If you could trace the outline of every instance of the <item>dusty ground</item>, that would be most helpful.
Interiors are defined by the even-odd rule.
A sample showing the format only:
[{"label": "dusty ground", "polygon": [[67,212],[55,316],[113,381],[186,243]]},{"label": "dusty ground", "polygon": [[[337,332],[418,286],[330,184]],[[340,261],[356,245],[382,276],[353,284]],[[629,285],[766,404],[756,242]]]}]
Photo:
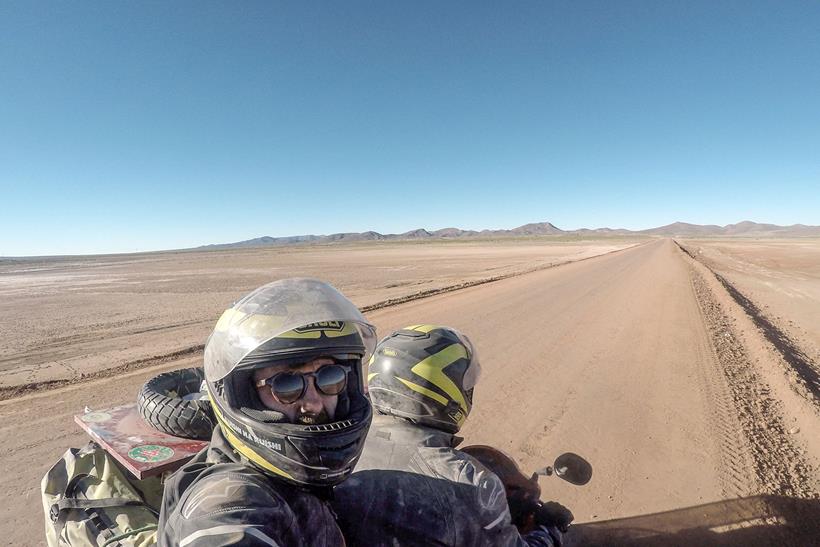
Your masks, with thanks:
[{"label": "dusty ground", "polygon": [[177,252],[56,259],[0,260],[0,398],[17,392],[7,388],[76,378],[108,368],[136,368],[163,356],[198,351],[210,331],[215,318],[236,299],[262,284],[284,277],[307,276],[330,281],[362,308],[423,292],[541,268],[557,263],[585,258],[634,244],[635,240],[616,240],[591,242],[514,240],[506,242],[445,242],[423,245],[409,243],[265,248],[202,252]]},{"label": "dusty ground", "polygon": [[[572,534],[592,545],[807,545],[820,534],[820,446],[820,414],[810,392],[795,389],[788,360],[706,266],[685,253],[672,240],[658,240],[629,249],[368,312],[381,332],[422,321],[454,325],[469,333],[480,350],[485,373],[476,391],[475,407],[463,431],[468,443],[486,443],[508,450],[526,470],[542,466],[567,449],[584,455],[595,466],[593,481],[585,487],[575,487],[554,478],[541,479],[544,496],[562,501],[574,510],[578,523]],[[0,477],[0,486],[14,502],[0,507],[3,535],[9,544],[36,544],[42,536],[37,481],[65,448],[85,441],[70,418],[85,405],[99,408],[131,400],[144,380],[162,370],[196,364],[201,356],[195,353],[152,367],[0,401],[0,460],[6,473]]]},{"label": "dusty ground", "polygon": [[775,322],[807,355],[815,363],[820,362],[820,239],[764,240],[688,240],[680,242],[696,254],[697,258],[722,276],[760,308],[761,315]]}]

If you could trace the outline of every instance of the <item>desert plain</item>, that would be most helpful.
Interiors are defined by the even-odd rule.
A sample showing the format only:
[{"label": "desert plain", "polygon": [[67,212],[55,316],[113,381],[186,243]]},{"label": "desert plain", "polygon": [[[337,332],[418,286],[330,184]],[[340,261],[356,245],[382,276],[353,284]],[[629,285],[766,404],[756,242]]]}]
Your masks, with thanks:
[{"label": "desert plain", "polygon": [[526,471],[545,466],[565,450],[583,455],[595,468],[591,483],[578,488],[553,477],[540,479],[544,497],[570,506],[577,518],[570,537],[584,545],[808,545],[820,535],[820,240],[624,238],[524,238],[511,240],[367,243],[32,259],[0,259],[0,482],[7,501],[0,506],[0,528],[8,545],[43,544],[43,518],[38,489],[40,478],[67,448],[87,442],[72,418],[86,407],[101,409],[134,401],[141,384],[161,371],[201,364],[203,344],[218,315],[236,299],[259,285],[284,277],[307,276],[329,280],[363,309],[382,335],[407,324],[434,323],[455,326],[471,336],[480,353],[483,370],[471,414],[463,431],[464,444],[490,444],[509,452]]}]

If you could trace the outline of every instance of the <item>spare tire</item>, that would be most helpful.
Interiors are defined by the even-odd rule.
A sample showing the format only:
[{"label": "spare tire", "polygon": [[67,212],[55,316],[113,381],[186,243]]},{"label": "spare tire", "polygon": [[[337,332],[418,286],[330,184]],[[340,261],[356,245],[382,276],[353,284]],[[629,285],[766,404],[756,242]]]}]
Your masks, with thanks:
[{"label": "spare tire", "polygon": [[215,419],[208,399],[199,396],[203,389],[204,372],[203,368],[188,368],[159,374],[144,384],[138,396],[138,408],[143,419],[160,431],[180,437],[203,440],[209,439],[215,426]]}]

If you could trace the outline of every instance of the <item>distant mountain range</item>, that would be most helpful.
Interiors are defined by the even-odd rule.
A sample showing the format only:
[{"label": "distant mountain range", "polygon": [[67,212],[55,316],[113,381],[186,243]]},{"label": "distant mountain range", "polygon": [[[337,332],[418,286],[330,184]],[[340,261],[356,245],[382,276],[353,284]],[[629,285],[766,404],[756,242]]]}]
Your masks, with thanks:
[{"label": "distant mountain range", "polygon": [[197,248],[202,249],[220,249],[267,246],[279,246],[312,243],[358,242],[362,241],[456,239],[537,236],[648,236],[679,237],[820,237],[820,226],[809,226],[798,224],[783,226],[745,221],[724,226],[710,225],[700,225],[678,222],[657,228],[635,231],[624,229],[601,228],[593,229],[563,230],[548,222],[526,224],[510,230],[464,230],[456,228],[447,228],[431,231],[421,228],[398,234],[382,234],[374,231],[342,233],[327,235],[305,235],[278,237],[267,236],[231,243],[205,245]]}]

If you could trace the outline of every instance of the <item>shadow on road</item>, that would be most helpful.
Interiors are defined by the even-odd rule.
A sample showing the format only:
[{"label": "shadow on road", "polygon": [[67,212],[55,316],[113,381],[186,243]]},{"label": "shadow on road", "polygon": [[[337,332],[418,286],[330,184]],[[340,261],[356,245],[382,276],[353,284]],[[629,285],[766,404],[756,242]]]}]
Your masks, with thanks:
[{"label": "shadow on road", "polygon": [[573,526],[568,539],[570,545],[594,546],[599,545],[644,547],[714,545],[720,546],[777,545],[816,545],[820,534],[820,500],[810,500],[776,496],[764,495],[753,497],[729,500],[665,512],[594,523],[584,523]]}]

